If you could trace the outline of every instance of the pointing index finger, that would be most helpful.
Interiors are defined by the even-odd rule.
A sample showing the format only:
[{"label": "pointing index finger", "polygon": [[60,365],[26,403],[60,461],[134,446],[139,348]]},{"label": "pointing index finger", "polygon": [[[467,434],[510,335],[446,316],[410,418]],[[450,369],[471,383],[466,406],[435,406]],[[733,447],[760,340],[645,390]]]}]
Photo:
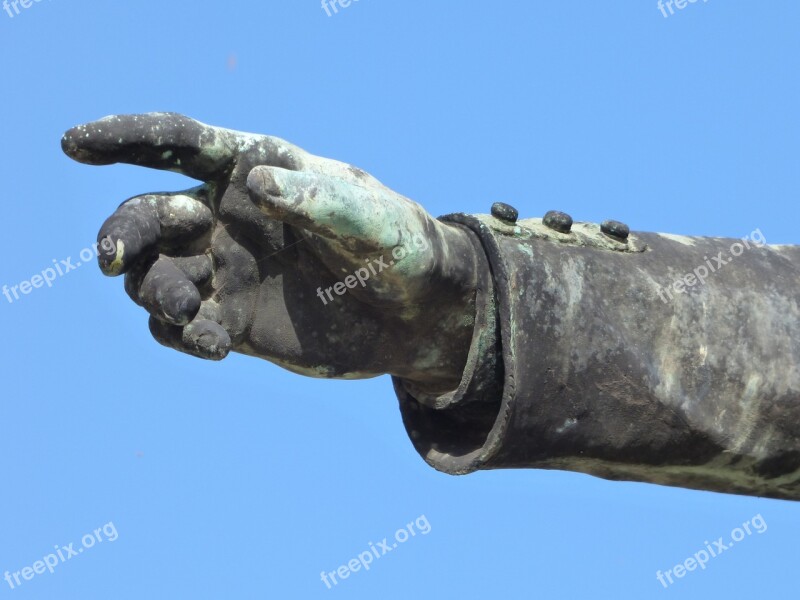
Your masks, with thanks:
[{"label": "pointing index finger", "polygon": [[149,113],[138,115],[119,115],[106,117],[97,121],[75,127],[66,132],[62,139],[62,149],[68,156],[81,163],[96,165],[124,163],[164,170],[176,171],[199,180],[206,181],[217,177],[231,166],[236,157],[238,141],[235,133],[229,130],[210,126],[176,113]]}]

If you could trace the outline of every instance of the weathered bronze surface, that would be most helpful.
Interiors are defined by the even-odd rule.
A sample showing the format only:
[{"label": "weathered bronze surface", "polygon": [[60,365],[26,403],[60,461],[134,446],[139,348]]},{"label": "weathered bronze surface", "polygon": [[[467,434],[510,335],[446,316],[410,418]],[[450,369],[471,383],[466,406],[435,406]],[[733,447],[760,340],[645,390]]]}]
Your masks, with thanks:
[{"label": "weathered bronze surface", "polygon": [[435,220],[423,208],[350,165],[312,155],[280,139],[211,127],[173,113],[109,117],[68,131],[61,142],[66,154],[83,163],[101,165],[120,162],[180,172],[203,182],[197,187],[177,193],[151,193],[127,200],[101,227],[100,268],[108,275],[124,275],[127,294],[150,313],[151,332],[160,343],[206,359],[222,359],[232,350],[266,359],[294,372],[315,377],[356,379],[391,373],[411,441],[429,464],[453,475],[494,468],[539,468],[573,470],[611,479],[642,481],[707,490],[800,500],[800,246],[768,246],[758,230],[743,240],[631,232],[624,222],[574,223],[569,215],[552,211],[542,219],[517,219],[516,208],[498,203],[489,215],[452,215]]}]

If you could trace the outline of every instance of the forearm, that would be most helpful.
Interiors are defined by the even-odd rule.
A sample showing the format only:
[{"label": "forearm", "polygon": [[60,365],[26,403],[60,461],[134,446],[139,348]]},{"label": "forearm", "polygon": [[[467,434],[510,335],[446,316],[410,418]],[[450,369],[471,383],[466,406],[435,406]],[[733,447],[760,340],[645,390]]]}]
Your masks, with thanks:
[{"label": "forearm", "polygon": [[[460,447],[456,440],[424,441],[416,446],[433,465],[455,474],[482,468],[530,467],[575,470],[613,479],[625,479],[712,490],[800,499],[800,311],[800,282],[795,249],[743,248],[737,257],[729,253],[736,240],[689,238],[641,234],[623,245],[600,234],[540,235],[544,229],[537,223],[525,220],[517,232],[486,217],[487,226],[465,217],[480,234],[491,262],[498,302],[503,356],[503,398],[499,398],[493,423],[459,425],[484,429],[471,433],[475,448]],[[685,294],[668,287],[706,265],[706,281],[683,286]],[[439,422],[448,415],[412,417],[406,409],[407,423]],[[726,264],[716,264],[720,251]]]}]

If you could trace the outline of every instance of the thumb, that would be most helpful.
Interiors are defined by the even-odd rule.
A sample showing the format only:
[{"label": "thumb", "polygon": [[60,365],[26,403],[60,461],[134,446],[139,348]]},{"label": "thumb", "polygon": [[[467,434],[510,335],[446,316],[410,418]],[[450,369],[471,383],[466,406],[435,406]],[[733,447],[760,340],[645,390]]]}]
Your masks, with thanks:
[{"label": "thumb", "polygon": [[247,185],[251,199],[269,217],[309,231],[324,238],[342,243],[346,247],[366,249],[376,249],[397,244],[397,227],[390,222],[400,220],[402,211],[396,197],[389,197],[390,191],[383,189],[371,189],[334,177],[302,171],[292,171],[274,167],[258,166],[249,173]]}]

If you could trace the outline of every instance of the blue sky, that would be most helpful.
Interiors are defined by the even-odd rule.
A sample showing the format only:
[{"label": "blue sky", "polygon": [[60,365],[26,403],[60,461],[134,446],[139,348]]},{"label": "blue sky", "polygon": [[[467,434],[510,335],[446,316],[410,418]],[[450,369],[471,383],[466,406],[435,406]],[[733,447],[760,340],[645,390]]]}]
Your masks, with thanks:
[{"label": "blue sky", "polygon": [[[527,218],[558,208],[581,220],[621,219],[635,230],[741,237],[759,228],[770,243],[795,243],[800,171],[799,3],[787,0],[695,2],[665,18],[654,1],[581,2],[359,1],[329,17],[316,0],[259,2],[42,0],[12,17],[0,11],[2,103],[0,159],[5,205],[0,284],[13,285],[90,246],[100,225],[121,201],[137,193],[194,185],[181,176],[124,166],[93,168],[71,162],[60,152],[60,135],[75,124],[115,113],[178,111],[215,125],[281,136],[312,152],[354,163],[435,213],[487,212],[493,201],[511,202]],[[299,378],[263,361],[236,355],[216,365],[164,349],[149,337],[145,312],[128,300],[120,280],[106,279],[89,263],[10,304],[0,296],[3,386],[0,396],[0,574],[21,569],[111,522],[116,534],[60,565],[12,589],[0,580],[0,598],[447,598],[694,598],[784,595],[796,589],[798,507],[793,503],[605,481],[571,473],[518,470],[449,477],[431,469],[416,455],[402,426],[389,378],[340,383]],[[431,527],[329,590],[319,573],[333,570],[423,515]],[[655,577],[758,515],[767,525],[664,590]]]}]

